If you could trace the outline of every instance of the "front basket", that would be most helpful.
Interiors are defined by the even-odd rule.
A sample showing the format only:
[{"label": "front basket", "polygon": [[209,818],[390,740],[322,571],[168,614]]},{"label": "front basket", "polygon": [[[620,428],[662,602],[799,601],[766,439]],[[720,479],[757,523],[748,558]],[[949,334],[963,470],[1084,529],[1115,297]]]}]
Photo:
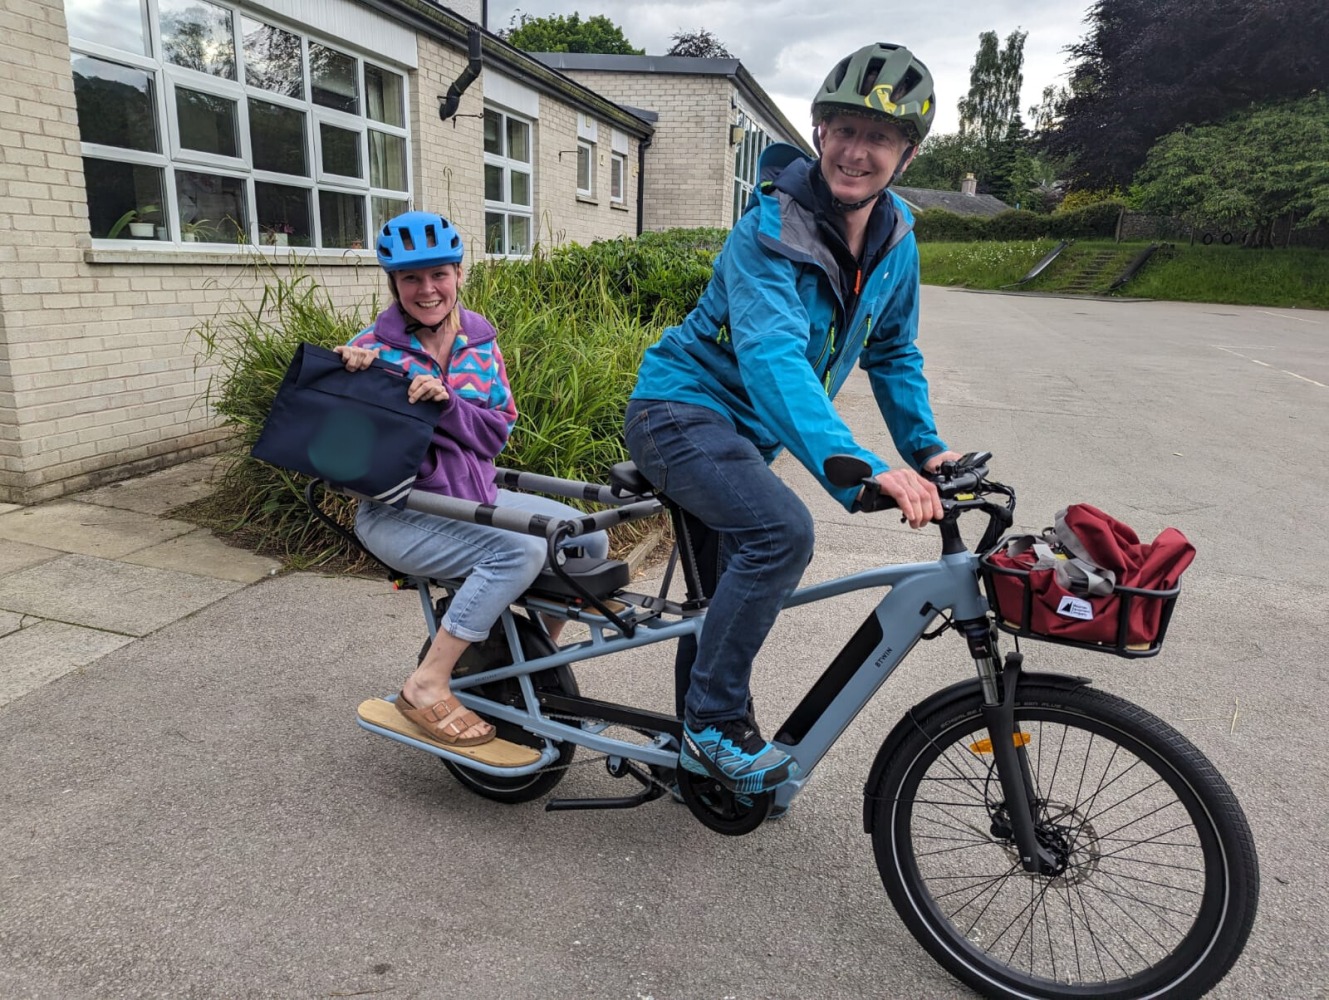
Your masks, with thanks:
[{"label": "front basket", "polygon": [[[1000,544],[980,559],[981,576],[998,628],[1010,634],[1130,658],[1152,657],[1161,649],[1181,586],[1165,590],[1152,590],[1117,585],[1110,597],[1085,599],[1095,605],[1097,641],[1089,641],[1082,637],[1086,627],[1081,622],[1061,619],[1040,604],[1029,571],[993,564],[990,557],[1006,548]],[[1132,614],[1139,611],[1150,626],[1131,632]],[[1057,622],[1060,632],[1054,632],[1044,624],[1049,620]],[[1036,571],[1050,575],[1051,570]]]}]

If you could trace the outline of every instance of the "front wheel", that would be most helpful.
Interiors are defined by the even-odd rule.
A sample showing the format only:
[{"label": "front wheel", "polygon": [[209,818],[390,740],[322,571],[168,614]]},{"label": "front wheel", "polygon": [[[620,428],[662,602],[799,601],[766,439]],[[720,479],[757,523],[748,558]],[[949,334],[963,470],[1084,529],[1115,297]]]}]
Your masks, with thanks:
[{"label": "front wheel", "polygon": [[1255,846],[1246,819],[1226,782],[1194,746],[1166,723],[1122,699],[1097,690],[1022,680],[1015,701],[1016,734],[1033,780],[1036,836],[1057,860],[1053,872],[1030,875],[1021,865],[977,693],[920,718],[906,716],[887,739],[879,758],[887,763],[868,790],[874,855],[888,895],[912,934],[947,970],[987,997],[1116,999],[1200,997],[1224,976],[1240,954],[1254,922],[1259,884]]}]

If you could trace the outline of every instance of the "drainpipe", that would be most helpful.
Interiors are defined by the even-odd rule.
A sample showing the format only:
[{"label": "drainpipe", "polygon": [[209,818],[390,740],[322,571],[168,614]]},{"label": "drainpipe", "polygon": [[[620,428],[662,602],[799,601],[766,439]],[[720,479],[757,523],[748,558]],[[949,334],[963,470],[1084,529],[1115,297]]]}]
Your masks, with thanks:
[{"label": "drainpipe", "polygon": [[472,25],[469,32],[469,41],[468,64],[461,74],[450,86],[446,96],[440,98],[443,102],[439,108],[439,116],[442,121],[447,121],[457,113],[463,93],[480,73],[483,66],[481,55],[482,51],[482,31],[478,25]]},{"label": "drainpipe", "polygon": [[638,157],[638,181],[636,235],[640,236],[643,232],[644,222],[643,214],[644,210],[645,151],[652,143],[652,138],[648,137],[639,142]]}]

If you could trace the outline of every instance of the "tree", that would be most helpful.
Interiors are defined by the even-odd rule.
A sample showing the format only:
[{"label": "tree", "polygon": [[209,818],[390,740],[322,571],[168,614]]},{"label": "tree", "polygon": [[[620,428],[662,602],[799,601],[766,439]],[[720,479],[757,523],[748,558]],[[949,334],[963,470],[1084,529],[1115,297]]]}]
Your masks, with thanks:
[{"label": "tree", "polygon": [[1090,35],[1069,49],[1076,63],[1071,80],[1072,93],[1060,122],[1042,136],[1044,148],[1055,155],[1074,158],[1076,186],[1126,185],[1157,140],[1182,126],[1219,122],[1237,108],[1309,95],[1329,82],[1329,6],[1322,0],[1098,0],[1089,11]]},{"label": "tree", "polygon": [[1052,84],[1044,88],[1039,104],[1029,106],[1027,113],[1031,122],[1030,131],[1035,135],[1049,131],[1064,115],[1066,106],[1072,95],[1068,87]]},{"label": "tree", "polygon": [[506,30],[498,33],[510,44],[527,52],[557,52],[632,55],[645,55],[644,49],[634,48],[623,34],[620,28],[603,15],[595,15],[584,21],[575,12],[570,15],[553,15],[545,17],[533,17],[522,13],[513,15]]},{"label": "tree", "polygon": [[681,30],[671,36],[672,45],[665,55],[706,58],[734,58],[726,48],[710,31],[700,27],[696,32],[685,32]]},{"label": "tree", "polygon": [[1235,114],[1220,124],[1185,127],[1165,137],[1151,150],[1138,174],[1136,192],[1141,207],[1151,212],[1178,216],[1194,226],[1215,224],[1250,231],[1249,245],[1269,245],[1274,222],[1289,217],[1303,225],[1329,221],[1329,96],[1321,94],[1295,101],[1271,104]]},{"label": "tree", "polygon": [[986,176],[989,160],[988,152],[974,135],[951,134],[928,135],[924,141],[916,158],[908,168],[902,183],[908,186],[942,190],[958,190],[961,181],[967,173],[974,173],[977,178]]},{"label": "tree", "polygon": [[960,134],[965,135],[976,133],[985,148],[990,150],[1006,136],[1010,124],[1018,115],[1022,83],[1023,44],[1028,33],[1016,30],[1007,37],[1005,47],[999,50],[997,34],[993,32],[980,33],[980,44],[971,72],[971,82],[968,95],[958,102],[960,117]]}]

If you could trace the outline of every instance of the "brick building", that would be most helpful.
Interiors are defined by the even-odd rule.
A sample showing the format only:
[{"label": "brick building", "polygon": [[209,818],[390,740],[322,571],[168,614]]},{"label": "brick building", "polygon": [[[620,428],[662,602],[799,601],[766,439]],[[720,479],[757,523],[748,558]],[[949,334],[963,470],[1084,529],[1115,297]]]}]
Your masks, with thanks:
[{"label": "brick building", "polygon": [[[723,72],[666,75],[711,90],[683,115],[668,86],[639,97],[640,111],[513,48],[481,27],[484,0],[458,0],[446,8],[420,0],[5,0],[0,21],[0,502],[36,502],[217,450],[226,436],[202,401],[213,368],[199,364],[199,324],[261,301],[265,277],[298,263],[341,305],[364,305],[385,294],[369,237],[382,220],[411,206],[440,211],[462,230],[470,260],[527,256],[535,244],[584,242],[675,225],[729,225],[728,205],[751,129],[729,130],[747,121],[780,138],[786,124],[745,71],[728,59]],[[691,129],[694,117],[706,119],[684,143],[717,126],[704,162],[688,163],[686,180],[658,191],[684,190],[706,210],[692,218],[642,200],[644,178],[683,168],[667,129]],[[727,114],[712,122],[717,101]]]},{"label": "brick building", "polygon": [[[800,130],[790,123],[737,59],[552,53],[532,53],[539,61],[623,105],[652,111],[656,129],[647,151],[642,210],[644,229],[706,226],[728,228],[739,216],[756,180],[757,157],[771,142],[791,142],[812,154],[810,124]],[[727,178],[729,183],[717,183],[717,178]]]}]

